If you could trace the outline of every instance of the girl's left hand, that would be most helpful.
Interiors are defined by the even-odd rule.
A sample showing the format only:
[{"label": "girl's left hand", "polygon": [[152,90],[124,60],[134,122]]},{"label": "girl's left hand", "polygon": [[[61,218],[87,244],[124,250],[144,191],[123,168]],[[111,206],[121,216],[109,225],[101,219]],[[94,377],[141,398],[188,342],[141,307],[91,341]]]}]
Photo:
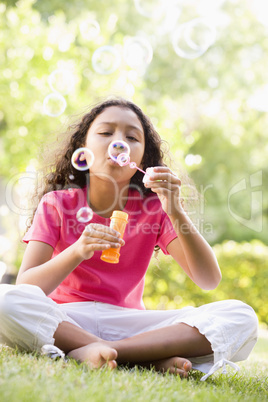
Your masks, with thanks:
[{"label": "girl's left hand", "polygon": [[158,166],[153,168],[153,173],[150,173],[150,179],[145,183],[145,187],[150,189],[157,194],[162,205],[163,210],[170,216],[174,216],[177,212],[182,212],[183,210],[180,199],[180,192],[181,180],[167,167]]}]

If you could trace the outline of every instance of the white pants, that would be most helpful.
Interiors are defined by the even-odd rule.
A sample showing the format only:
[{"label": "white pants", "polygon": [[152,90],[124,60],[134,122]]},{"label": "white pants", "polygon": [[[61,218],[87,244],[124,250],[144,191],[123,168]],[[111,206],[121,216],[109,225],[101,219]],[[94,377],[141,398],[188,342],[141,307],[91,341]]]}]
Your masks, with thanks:
[{"label": "white pants", "polygon": [[252,308],[241,301],[229,300],[211,303],[200,307],[186,307],[179,310],[143,310],[131,309],[98,302],[81,302],[58,304],[46,296],[39,287],[27,284],[15,285],[9,285],[1,284],[0,289],[0,343],[30,351],[40,351],[43,345],[54,344],[53,336],[59,324],[63,321],[68,321],[105,340],[118,340],[151,330],[179,323],[184,323],[198,329],[201,334],[205,335],[211,344],[213,353],[209,355],[189,359],[192,363],[194,368],[209,374],[203,378],[211,374],[220,367],[224,368],[226,363],[237,369],[240,369],[231,362],[246,360],[257,340],[258,322],[256,315]]}]

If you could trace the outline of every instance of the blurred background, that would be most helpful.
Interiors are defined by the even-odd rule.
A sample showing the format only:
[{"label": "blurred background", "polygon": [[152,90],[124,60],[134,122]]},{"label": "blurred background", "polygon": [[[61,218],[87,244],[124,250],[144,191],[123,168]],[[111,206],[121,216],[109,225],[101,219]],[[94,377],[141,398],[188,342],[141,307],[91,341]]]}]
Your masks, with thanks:
[{"label": "blurred background", "polygon": [[196,209],[190,213],[196,225],[215,250],[223,273],[223,280],[215,291],[203,291],[193,284],[169,257],[153,258],[148,272],[145,293],[145,303],[148,308],[177,308],[230,298],[240,299],[253,306],[261,322],[268,324],[268,261],[267,234],[268,198],[267,194],[268,174],[268,143],[267,138],[268,108],[268,4],[266,0],[94,0],[72,1],[11,0],[0,2],[0,219],[0,281],[13,282],[20,264],[24,249],[21,238],[25,230],[25,222],[29,212],[27,199],[37,181],[41,147],[54,141],[68,122],[68,116],[77,117],[95,103],[109,96],[122,96],[134,101],[149,115],[162,138],[168,141],[174,160],[184,167],[194,181],[200,195]]}]

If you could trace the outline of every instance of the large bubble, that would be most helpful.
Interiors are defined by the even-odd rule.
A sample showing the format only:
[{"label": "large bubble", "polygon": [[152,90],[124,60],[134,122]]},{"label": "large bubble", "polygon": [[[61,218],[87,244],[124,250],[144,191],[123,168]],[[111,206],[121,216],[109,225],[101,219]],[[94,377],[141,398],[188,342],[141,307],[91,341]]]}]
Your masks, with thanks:
[{"label": "large bubble", "polygon": [[60,93],[54,92],[56,93],[51,93],[45,97],[44,101],[43,102],[43,110],[44,114],[45,114],[52,117],[56,117],[61,115],[65,111],[67,104],[65,99]]},{"label": "large bubble", "polygon": [[108,148],[108,153],[112,160],[117,161],[118,157],[120,154],[124,154],[124,157],[128,156],[130,153],[130,148],[128,144],[124,141],[118,141],[120,140],[116,141],[111,142],[111,143]]},{"label": "large bubble", "polygon": [[53,71],[48,78],[48,82],[50,87],[52,91],[60,92],[63,96],[64,95],[72,91],[74,87],[75,83],[75,79],[73,74],[71,71],[62,69],[58,69],[58,70]]},{"label": "large bubble", "polygon": [[205,20],[200,18],[198,18],[188,22],[180,25],[178,29],[174,32],[172,40],[174,50],[180,57],[188,59],[193,59],[198,57],[205,53],[210,46],[215,42],[216,36],[216,32],[214,27]]},{"label": "large bubble", "polygon": [[121,62],[121,57],[119,51],[115,48],[111,46],[104,46],[99,48],[93,53],[92,60],[92,65],[94,70],[98,73],[103,75],[107,75],[112,73],[117,70]]},{"label": "large bubble", "polygon": [[82,147],[76,150],[73,154],[71,160],[71,162],[74,168],[80,171],[84,171],[89,169],[92,165],[94,161],[94,156],[93,152],[90,149]]},{"label": "large bubble", "polygon": [[93,216],[93,212],[91,208],[87,207],[83,207],[81,208],[80,208],[76,215],[77,220],[80,222],[85,223],[91,220]]},{"label": "large bubble", "polygon": [[127,64],[134,69],[139,68],[144,68],[151,62],[153,55],[153,50],[151,45],[149,41],[145,38],[137,37],[129,38],[125,41],[124,49],[124,58]]}]

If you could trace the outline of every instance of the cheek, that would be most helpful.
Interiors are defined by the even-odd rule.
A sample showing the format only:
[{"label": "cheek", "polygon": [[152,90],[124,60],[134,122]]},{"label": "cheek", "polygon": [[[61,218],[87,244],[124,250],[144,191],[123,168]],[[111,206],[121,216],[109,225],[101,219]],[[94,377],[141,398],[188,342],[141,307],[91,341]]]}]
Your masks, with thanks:
[{"label": "cheek", "polygon": [[143,146],[141,150],[140,157],[140,162],[143,162],[145,157],[145,146]]}]

